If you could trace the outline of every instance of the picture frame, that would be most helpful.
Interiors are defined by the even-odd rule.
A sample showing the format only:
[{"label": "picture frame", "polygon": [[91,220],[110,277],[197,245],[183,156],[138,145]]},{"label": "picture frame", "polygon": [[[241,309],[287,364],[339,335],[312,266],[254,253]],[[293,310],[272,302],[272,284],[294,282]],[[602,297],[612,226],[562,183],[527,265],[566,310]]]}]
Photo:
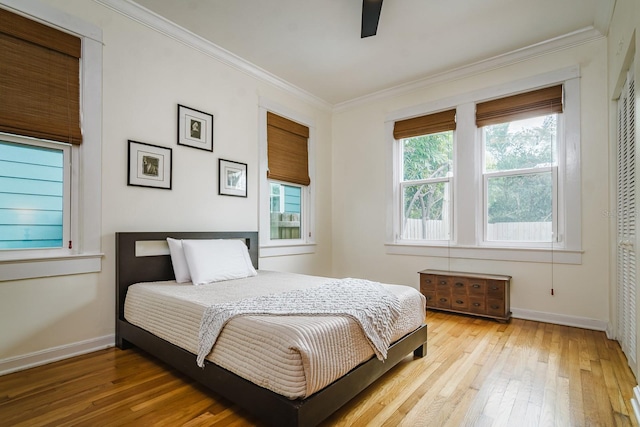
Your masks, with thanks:
[{"label": "picture frame", "polygon": [[213,152],[213,115],[182,105],[178,104],[178,136],[177,141],[178,145],[182,145],[207,151]]},{"label": "picture frame", "polygon": [[247,164],[223,159],[219,159],[219,179],[218,194],[239,197],[247,197]]},{"label": "picture frame", "polygon": [[172,149],[170,148],[129,140],[128,143],[128,186],[150,187],[171,190],[172,180]]}]

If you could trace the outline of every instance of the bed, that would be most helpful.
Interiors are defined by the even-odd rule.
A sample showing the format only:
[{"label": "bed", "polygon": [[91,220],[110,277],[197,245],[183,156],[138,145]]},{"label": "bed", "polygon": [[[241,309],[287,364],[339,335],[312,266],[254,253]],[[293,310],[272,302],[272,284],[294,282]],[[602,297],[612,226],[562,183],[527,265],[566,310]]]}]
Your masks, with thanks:
[{"label": "bed", "polygon": [[[163,286],[162,282],[175,280],[174,270],[166,245],[167,236],[177,239],[229,239],[240,240],[246,244],[251,262],[258,272],[258,232],[128,232],[116,234],[116,345],[122,349],[135,346],[158,358],[254,415],[266,424],[282,426],[312,426],[318,424],[350,400],[412,352],[416,358],[426,355],[427,327],[421,323],[417,328],[395,340],[388,350],[383,362],[373,355],[336,380],[307,396],[293,398],[255,384],[239,375],[208,360],[204,360],[204,368],[198,366],[193,350],[189,351],[126,320],[125,315],[126,296],[130,286],[141,283],[160,282],[159,286]],[[130,294],[134,295],[135,286]]]}]

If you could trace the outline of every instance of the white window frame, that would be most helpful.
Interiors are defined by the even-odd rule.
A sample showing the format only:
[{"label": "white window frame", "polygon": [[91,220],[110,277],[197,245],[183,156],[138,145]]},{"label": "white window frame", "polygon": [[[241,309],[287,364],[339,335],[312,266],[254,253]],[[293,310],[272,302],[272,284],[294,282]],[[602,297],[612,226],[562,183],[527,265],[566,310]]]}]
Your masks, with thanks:
[{"label": "white window frame", "polygon": [[71,219],[67,229],[69,234],[67,240],[72,240],[72,248],[32,250],[8,250],[0,251],[0,281],[4,281],[97,272],[101,272],[101,183],[102,79],[102,31],[93,25],[46,5],[34,1],[16,0],[0,0],[0,6],[13,12],[73,34],[82,39],[82,57],[80,61],[80,83],[83,144],[70,146],[70,154],[71,164],[69,168],[65,168],[70,175],[70,200],[68,210]]},{"label": "white window frame", "polygon": [[[259,229],[260,251],[260,257],[268,257],[314,253],[316,249],[315,236],[315,167],[314,163],[315,131],[314,121],[307,117],[268,99],[260,98],[259,103],[259,197],[259,217],[260,225]],[[311,182],[308,186],[301,186],[301,239],[271,239],[270,230],[270,182],[292,185],[297,185],[274,180],[267,179],[268,164],[267,153],[267,112],[271,112],[306,126],[309,128],[308,149],[309,162],[308,160],[309,175]]]},{"label": "white window frame", "polygon": [[[580,122],[580,71],[578,65],[532,77],[393,112],[386,117],[385,129],[387,142],[387,195],[386,253],[399,255],[430,256],[493,260],[578,264],[582,263],[581,220]],[[486,242],[484,233],[485,207],[481,130],[475,126],[475,103],[554,85],[564,84],[564,110],[562,119],[563,125],[558,127],[558,131],[563,133],[563,143],[558,146],[557,198],[558,208],[557,227],[558,241],[541,245],[535,244],[516,245],[505,242]],[[399,159],[400,153],[399,142],[393,138],[393,126],[396,121],[424,115],[456,107],[456,119],[457,125],[454,136],[453,222],[452,228],[453,234],[450,241],[405,241],[400,238],[401,203]]]}]

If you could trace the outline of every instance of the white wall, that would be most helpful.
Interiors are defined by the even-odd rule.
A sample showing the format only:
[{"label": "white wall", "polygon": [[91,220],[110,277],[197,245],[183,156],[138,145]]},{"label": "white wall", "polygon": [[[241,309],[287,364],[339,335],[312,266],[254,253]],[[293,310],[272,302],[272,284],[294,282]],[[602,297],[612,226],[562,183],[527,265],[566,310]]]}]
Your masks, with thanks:
[{"label": "white wall", "polygon": [[[258,230],[258,101],[265,98],[315,120],[317,137],[316,146],[317,230],[315,254],[263,259],[260,267],[328,275],[331,269],[331,172],[331,112],[289,92],[271,85],[242,72],[93,1],[79,0],[43,0],[42,2],[99,27],[103,32],[103,100],[102,165],[90,165],[102,168],[102,250],[104,254],[102,273],[0,283],[0,372],[5,367],[44,360],[88,340],[84,347],[113,343],[115,303],[115,250],[114,233],[120,231]],[[127,143],[128,139],[173,148],[173,187],[171,191],[127,186]],[[177,103],[214,114],[214,153],[177,145]],[[217,195],[217,170],[218,158],[248,163],[248,198]]]},{"label": "white wall", "polygon": [[[335,113],[333,124],[333,224],[334,240],[333,265],[335,275],[361,276],[387,282],[408,284],[418,287],[419,279],[417,272],[427,268],[513,275],[511,290],[511,310],[527,317],[539,317],[604,328],[609,320],[608,231],[610,219],[605,216],[609,200],[607,156],[608,108],[606,84],[606,39],[600,38],[582,45],[524,60],[514,64],[403,93],[348,106]],[[579,65],[581,75],[582,223],[583,261],[581,265],[493,261],[394,255],[385,254],[385,227],[386,223],[385,180],[386,157],[384,122],[389,113],[415,106],[558,70]],[[556,296],[550,294],[552,280]]]}]

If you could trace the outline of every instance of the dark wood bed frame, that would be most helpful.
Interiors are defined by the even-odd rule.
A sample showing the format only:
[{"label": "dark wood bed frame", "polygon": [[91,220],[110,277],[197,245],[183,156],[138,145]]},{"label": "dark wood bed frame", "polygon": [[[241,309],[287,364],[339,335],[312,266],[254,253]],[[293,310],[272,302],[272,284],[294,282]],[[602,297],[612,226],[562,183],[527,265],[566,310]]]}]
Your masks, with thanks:
[{"label": "dark wood bed frame", "polygon": [[315,426],[332,414],[412,352],[417,357],[423,357],[426,353],[427,328],[426,324],[394,343],[389,349],[387,358],[383,363],[374,357],[358,366],[330,385],[305,399],[292,400],[254,384],[208,361],[204,369],[197,367],[195,355],[155,336],[148,332],[127,322],[124,318],[124,303],[128,286],[138,282],[172,280],[174,275],[169,255],[140,256],[136,254],[136,242],[155,241],[165,241],[167,237],[182,239],[241,239],[246,242],[254,267],[258,268],[258,232],[124,232],[116,234],[116,345],[122,349],[136,346],[168,364],[254,415],[265,424],[281,426]]}]

